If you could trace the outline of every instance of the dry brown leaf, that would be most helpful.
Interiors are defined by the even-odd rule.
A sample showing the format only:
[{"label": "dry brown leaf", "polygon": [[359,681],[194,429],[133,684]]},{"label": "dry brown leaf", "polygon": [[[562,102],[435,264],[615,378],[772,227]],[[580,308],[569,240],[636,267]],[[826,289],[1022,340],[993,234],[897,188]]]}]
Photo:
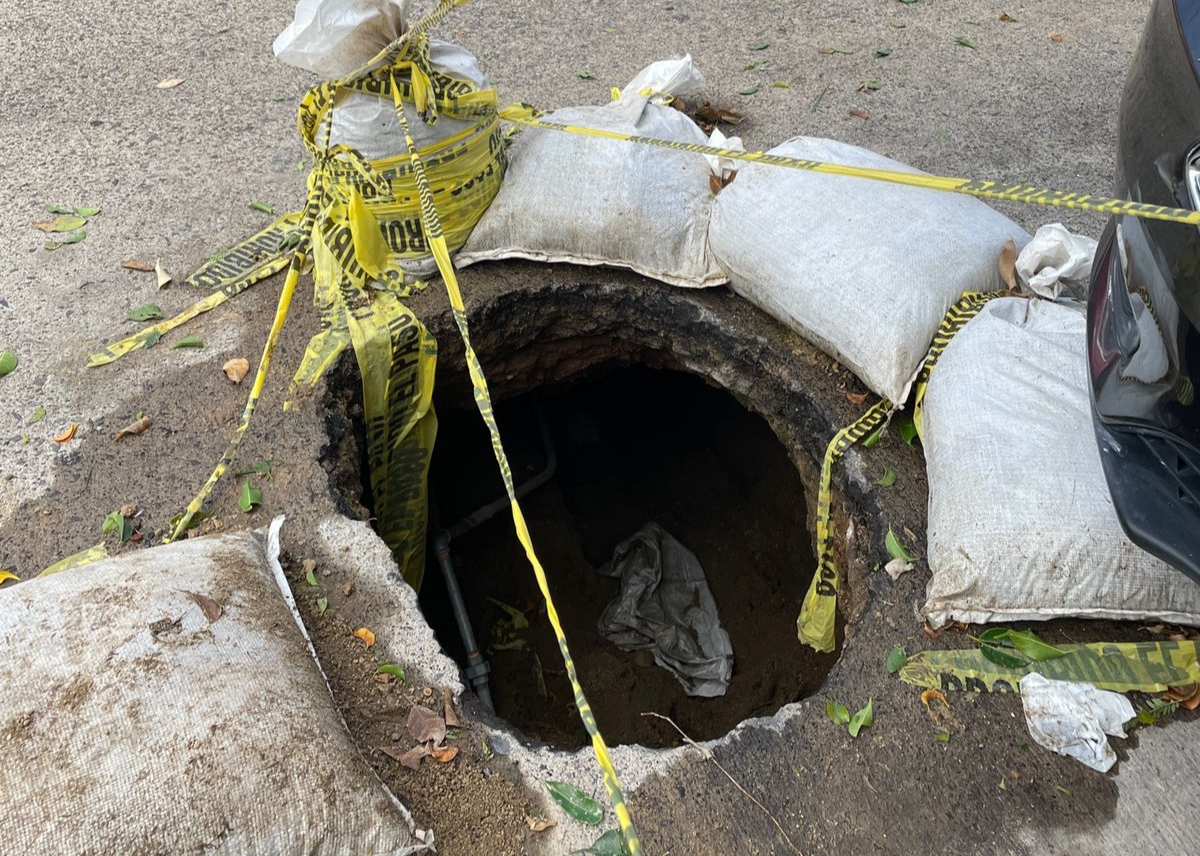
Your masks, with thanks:
[{"label": "dry brown leaf", "polygon": [[185,592],[197,605],[200,608],[206,619],[211,624],[218,620],[223,615],[223,607],[215,600],[207,596],[191,591]]},{"label": "dry brown leaf", "polygon": [[446,724],[442,717],[430,709],[420,705],[415,705],[410,711],[406,724],[412,738],[420,743],[428,743],[441,744],[446,734]]},{"label": "dry brown leaf", "polygon": [[176,87],[185,82],[184,79],[178,78],[168,78],[159,82],[155,87],[159,89],[168,89]]},{"label": "dry brown leaf", "polygon": [[932,640],[937,640],[939,637],[938,633],[930,628],[928,625],[922,625],[922,633],[928,638]]},{"label": "dry brown leaf", "polygon": [[429,748],[429,754],[437,761],[441,763],[447,763],[453,760],[459,752],[459,748],[455,746],[440,747],[435,745]]},{"label": "dry brown leaf", "polygon": [[127,436],[138,436],[144,433],[153,424],[152,418],[148,416],[144,416],[121,429],[116,433],[114,442],[118,441]]},{"label": "dry brown leaf", "polygon": [[418,770],[422,759],[430,754],[429,746],[422,744],[403,752],[393,747],[380,747],[380,751],[402,765],[414,771]]},{"label": "dry brown leaf", "polygon": [[997,263],[1000,277],[1010,291],[1018,290],[1015,267],[1017,256],[1017,249],[1013,240],[1009,239],[1005,243],[1000,252]]},{"label": "dry brown leaf", "polygon": [[1049,39],[1053,42],[1060,43],[1063,41],[1063,35],[1056,33],[1052,33]]},{"label": "dry brown leaf", "polygon": [[850,117],[858,118],[862,120],[869,120],[869,115],[865,111],[859,110],[852,110],[848,112]]},{"label": "dry brown leaf", "polygon": [[849,402],[856,405],[860,405],[864,403],[868,395],[864,393],[851,393],[847,392],[846,397]]},{"label": "dry brown leaf", "polygon": [[244,358],[235,358],[228,361],[221,367],[225,375],[233,384],[240,384],[249,372],[249,361]]},{"label": "dry brown leaf", "polygon": [[461,728],[463,723],[454,710],[450,693],[447,689],[443,689],[444,717],[445,723],[448,728]]},{"label": "dry brown leaf", "polygon": [[555,826],[555,820],[542,818],[536,818],[526,815],[525,820],[531,831],[535,833],[543,832]]},{"label": "dry brown leaf", "polygon": [[716,174],[710,173],[708,178],[711,193],[715,195],[719,194],[723,187],[722,179]]},{"label": "dry brown leaf", "polygon": [[375,634],[365,626],[354,631],[352,635],[364,642],[365,646],[369,648],[373,646],[375,642]]},{"label": "dry brown leaf", "polygon": [[154,272],[154,265],[135,259],[131,258],[122,262],[121,268],[143,272]]},{"label": "dry brown leaf", "polygon": [[1014,20],[1008,13],[1004,12],[998,16],[998,20],[1002,22],[1013,22]]},{"label": "dry brown leaf", "polygon": [[1183,686],[1172,686],[1162,695],[1166,700],[1178,702],[1184,708],[1188,710],[1194,710],[1200,706],[1200,683]]},{"label": "dry brown leaf", "polygon": [[62,444],[69,442],[75,437],[79,424],[77,423],[73,423],[61,433],[53,438],[55,442]]}]

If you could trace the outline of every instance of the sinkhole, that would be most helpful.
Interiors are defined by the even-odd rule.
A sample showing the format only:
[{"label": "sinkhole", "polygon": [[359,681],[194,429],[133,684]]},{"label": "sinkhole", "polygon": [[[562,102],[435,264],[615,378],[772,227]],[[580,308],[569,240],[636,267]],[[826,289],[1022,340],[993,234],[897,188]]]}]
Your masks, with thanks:
[{"label": "sinkhole", "polygon": [[[718,739],[746,718],[765,716],[817,690],[836,656],[818,654],[796,641],[795,618],[815,567],[803,483],[780,442],[761,418],[747,411],[729,394],[686,372],[628,366],[606,367],[499,402],[495,412],[518,485],[554,468],[549,478],[520,501],[582,683],[607,741],[652,746],[676,745],[678,736],[661,721],[640,715],[648,710],[668,715],[695,739]],[[568,749],[588,743],[533,572],[514,533],[510,514],[505,510],[450,542],[451,557],[478,643],[491,668],[489,683],[497,713],[529,738]],[[734,669],[723,697],[690,697],[674,674],[656,663],[651,650],[624,651],[602,636],[596,623],[608,604],[621,593],[621,581],[601,573],[619,545],[649,522],[657,523],[697,557],[733,648]],[[430,477],[430,495],[437,515],[430,528],[448,527],[504,494],[487,434],[476,411],[443,407]],[[446,651],[465,667],[467,661],[439,568],[430,565],[420,595],[421,606]]]},{"label": "sinkhole", "polygon": [[[842,640],[865,600],[865,571],[852,531],[870,528],[877,511],[856,481],[836,474],[832,551],[843,573],[837,633],[839,652],[819,655],[796,638],[796,618],[815,569],[812,511],[821,456],[845,405],[836,363],[727,292],[646,288],[632,276],[628,284],[530,286],[489,294],[470,307],[473,338],[489,383],[499,425],[517,486],[534,484],[520,501],[583,686],[607,743],[676,747],[680,737],[669,725],[642,712],[668,715],[695,740],[719,739],[748,718],[766,717],[818,690],[838,658]],[[525,738],[570,751],[588,744],[541,594],[505,506],[486,521],[452,537],[448,552],[478,646],[490,668],[488,683],[497,716]],[[625,651],[600,634],[598,618],[621,591],[621,581],[604,574],[616,547],[653,521],[696,556],[733,649],[733,672],[723,696],[692,697],[649,650]],[[429,477],[430,537],[494,502],[504,493],[487,433],[477,411],[451,315],[437,307],[423,316],[440,347],[434,395],[439,425]],[[348,376],[330,384],[331,482],[351,513],[372,516],[358,383]],[[418,602],[443,649],[466,670],[468,660],[432,542]]]}]

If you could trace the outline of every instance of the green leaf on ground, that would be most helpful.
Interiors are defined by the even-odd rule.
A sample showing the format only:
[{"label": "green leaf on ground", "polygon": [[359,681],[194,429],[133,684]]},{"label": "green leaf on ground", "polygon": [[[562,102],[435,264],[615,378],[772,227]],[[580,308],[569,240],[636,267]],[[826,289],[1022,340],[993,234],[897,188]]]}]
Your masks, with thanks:
[{"label": "green leaf on ground", "polygon": [[328,605],[328,601],[326,597],[322,597],[317,599],[317,605],[318,615],[322,615],[326,612]]},{"label": "green leaf on ground", "polygon": [[938,742],[947,743],[950,741],[950,737],[949,733],[944,732],[940,732],[935,735],[935,740]]},{"label": "green leaf on ground", "polygon": [[972,49],[976,49],[976,45],[969,38],[963,37],[957,37],[955,41],[957,45]]},{"label": "green leaf on ground", "polygon": [[1066,652],[1041,640],[1031,631],[1021,631],[1009,630],[1007,636],[1008,642],[1030,660],[1040,662],[1065,656]]},{"label": "green leaf on ground", "polygon": [[0,353],[0,378],[12,372],[18,366],[18,359],[15,353],[11,350],[5,350]]},{"label": "green leaf on ground", "polygon": [[879,58],[883,58],[888,56],[892,53],[892,49],[888,48],[877,48],[874,53],[875,57]]},{"label": "green leaf on ground", "polygon": [[877,445],[882,436],[886,426],[886,424],[879,427],[861,442],[861,446],[864,448],[872,448]]},{"label": "green leaf on ground", "polygon": [[529,627],[528,619],[522,611],[492,597],[488,597],[489,600],[508,614],[511,618],[514,630],[519,630]]},{"label": "green leaf on ground", "polygon": [[315,587],[319,585],[315,575],[315,571],[312,569],[310,569],[306,572],[305,577],[306,583],[310,586]]},{"label": "green leaf on ground", "polygon": [[765,41],[762,41],[749,46],[749,50],[756,51],[764,50],[769,47],[769,42]]},{"label": "green leaf on ground", "polygon": [[905,651],[903,647],[898,646],[889,653],[886,662],[886,667],[889,674],[896,674],[906,664],[908,659]]},{"label": "green leaf on ground", "polygon": [[41,231],[46,232],[58,233],[63,232],[72,232],[81,228],[87,224],[87,219],[71,214],[64,214],[58,216],[51,220],[35,222],[33,226]]},{"label": "green leaf on ground", "polygon": [[865,85],[865,89],[871,91],[877,91],[883,87],[883,81],[877,78],[870,78]]},{"label": "green leaf on ground", "polygon": [[614,828],[603,833],[592,845],[584,851],[592,856],[625,856],[628,852],[619,831]]},{"label": "green leaf on ground", "polygon": [[27,424],[35,424],[42,421],[46,415],[46,411],[44,407],[40,405],[35,407],[32,417],[28,420]]},{"label": "green leaf on ground", "polygon": [[161,333],[153,329],[148,329],[137,337],[143,344],[143,348],[151,348],[157,345],[162,337]]},{"label": "green leaf on ground", "polygon": [[837,46],[827,46],[819,49],[819,53],[830,55],[837,54],[850,55],[853,51]]},{"label": "green leaf on ground", "polygon": [[881,478],[874,483],[877,485],[885,488],[892,486],[896,480],[896,472],[886,465],[884,467],[884,472]]},{"label": "green leaf on ground", "polygon": [[850,714],[848,708],[836,701],[832,700],[826,700],[826,714],[833,722],[842,725],[847,725],[850,721]]},{"label": "green leaf on ground", "polygon": [[117,533],[120,541],[123,543],[129,540],[133,533],[133,526],[118,510],[107,515],[102,524],[102,534]]},{"label": "green leaf on ground", "polygon": [[612,26],[607,26],[602,29],[602,33],[606,35],[614,35],[619,33],[618,27]]},{"label": "green leaf on ground", "polygon": [[760,88],[758,84],[749,86],[739,90],[739,94],[745,96],[749,96],[754,94],[758,92]]},{"label": "green leaf on ground", "polygon": [[201,348],[205,346],[199,336],[191,335],[181,339],[172,345],[170,349],[187,348]]},{"label": "green leaf on ground", "polygon": [[275,95],[271,96],[271,101],[278,103],[285,101],[285,96],[279,95]]},{"label": "green leaf on ground", "polygon": [[743,66],[743,71],[751,71],[761,66],[766,64],[765,61],[758,60],[747,63]]},{"label": "green leaf on ground", "polygon": [[1004,649],[1008,644],[1007,638],[1010,631],[1006,628],[991,628],[979,636],[980,652],[984,658],[998,665],[1008,668],[1016,669],[1025,667],[1030,662],[1023,657]]},{"label": "green leaf on ground", "polygon": [[852,738],[857,738],[862,728],[868,728],[872,726],[874,721],[873,710],[873,700],[869,700],[867,705],[855,713],[848,725],[848,729]]},{"label": "green leaf on ground", "polygon": [[888,554],[894,559],[899,559],[911,563],[916,561],[917,557],[907,551],[901,543],[893,530],[889,528],[885,540],[885,544]]},{"label": "green leaf on ground", "polygon": [[250,513],[261,503],[262,495],[260,490],[251,486],[249,479],[244,482],[242,491],[239,498],[239,509],[245,513]]},{"label": "green leaf on ground", "polygon": [[774,88],[783,89],[791,89],[790,82],[780,80],[772,82],[771,86]]},{"label": "green leaf on ground", "polygon": [[83,218],[89,218],[97,215],[102,212],[100,207],[82,206],[73,206],[74,213]]},{"label": "green leaf on ground", "polygon": [[595,78],[589,71],[582,69],[576,69],[576,76],[583,80],[590,80]]},{"label": "green leaf on ground", "polygon": [[550,795],[569,816],[576,820],[589,825],[597,825],[603,820],[603,809],[597,801],[593,799],[571,784],[552,780],[545,780],[544,784]]},{"label": "green leaf on ground", "polygon": [[162,318],[162,311],[160,307],[154,304],[145,304],[134,309],[127,315],[127,319],[136,322],[143,322]]},{"label": "green leaf on ground", "polygon": [[75,212],[73,207],[61,205],[53,203],[46,203],[44,206],[44,210],[51,214],[60,215],[73,215]]},{"label": "green leaf on ground", "polygon": [[901,437],[904,442],[911,446],[918,435],[912,416],[908,415],[899,420],[898,425],[898,429]]},{"label": "green leaf on ground", "polygon": [[275,212],[273,206],[266,203],[255,201],[249,202],[249,208],[272,216]]},{"label": "green leaf on ground", "polygon": [[379,674],[387,674],[392,676],[401,683],[404,683],[406,679],[406,673],[404,669],[393,664],[387,663],[378,666],[374,673]]},{"label": "green leaf on ground", "polygon": [[900,0],[901,3],[908,5],[914,4],[915,3],[919,1],[917,0]]}]

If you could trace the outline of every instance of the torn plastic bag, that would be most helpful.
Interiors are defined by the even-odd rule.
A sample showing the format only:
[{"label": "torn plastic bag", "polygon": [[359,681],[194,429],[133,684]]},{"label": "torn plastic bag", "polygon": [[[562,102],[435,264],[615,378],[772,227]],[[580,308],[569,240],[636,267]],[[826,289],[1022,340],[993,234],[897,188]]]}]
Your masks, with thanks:
[{"label": "torn plastic bag", "polygon": [[690,696],[717,697],[725,694],[733,668],[733,650],[728,634],[720,625],[717,607],[699,562],[691,552],[656,523],[647,523],[638,533],[615,547],[612,561],[598,572],[621,580],[621,594],[606,607],[597,624],[601,635],[623,650],[652,649],[656,664],[672,672]]},{"label": "torn plastic bag", "polygon": [[1016,261],[1016,270],[1023,284],[1036,294],[1049,299],[1056,299],[1063,294],[1081,299],[1086,298],[1088,280],[1097,246],[1097,241],[1089,237],[1072,233],[1058,222],[1040,227],[1033,238],[1020,252]]},{"label": "torn plastic bag", "polygon": [[1106,735],[1125,737],[1124,723],[1135,717],[1134,708],[1123,694],[1098,689],[1091,684],[1047,679],[1038,673],[1030,673],[1021,679],[1019,688],[1030,735],[1036,743],[1061,755],[1075,758],[1089,767],[1100,772],[1107,772],[1117,761],[1116,753],[1108,743]]}]

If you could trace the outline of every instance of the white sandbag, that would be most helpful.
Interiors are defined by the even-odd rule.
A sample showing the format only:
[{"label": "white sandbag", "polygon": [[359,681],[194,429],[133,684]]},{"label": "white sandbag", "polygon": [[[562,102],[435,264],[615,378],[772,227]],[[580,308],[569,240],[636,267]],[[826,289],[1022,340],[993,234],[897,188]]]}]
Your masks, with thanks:
[{"label": "white sandbag", "polygon": [[4,749],[0,788],[6,803],[0,819],[3,852],[57,854],[177,853],[339,856],[346,853],[411,854],[432,852],[432,835],[413,830],[407,810],[383,787],[351,742],[321,673],[282,595],[260,538],[246,533],[188,540],[32,580],[0,590],[0,687],[0,744]]},{"label": "white sandbag", "polygon": [[[853,178],[818,174],[760,164],[742,164],[735,181],[720,193],[714,205],[709,236],[712,249],[737,292],[849,367],[870,389],[896,403],[904,402],[911,382],[947,309],[966,291],[989,291],[1001,287],[996,260],[1005,242],[1012,239],[1021,247],[1029,238],[1021,228],[980,201],[964,196]],[[915,169],[856,146],[825,139],[797,137],[773,149],[769,153],[804,159],[915,173]]]},{"label": "white sandbag", "polygon": [[[701,155],[543,129],[524,128],[509,152],[509,166],[502,188],[456,259],[459,265],[508,258],[622,267],[674,285],[695,287],[717,285],[727,281],[708,248],[707,234],[712,200],[709,164]],[[663,104],[658,92],[679,95],[695,90],[704,80],[689,57],[655,63],[640,72],[616,100],[598,107],[561,108],[545,117],[549,121],[705,145],[707,135],[684,113]]]},{"label": "white sandbag", "polygon": [[273,48],[274,55],[286,64],[312,72],[327,80],[337,79],[357,71],[402,34],[411,0],[298,0],[292,22],[274,39]]},{"label": "white sandbag", "polygon": [[931,375],[922,410],[923,436],[929,481],[928,550],[932,577],[927,588],[926,616],[935,628],[955,619],[971,623],[1043,619],[1071,616],[1200,624],[1200,585],[1134,545],[1123,533],[1111,503],[1094,434],[1089,400],[1086,357],[1086,320],[1082,307],[1035,299],[1003,298],[992,301],[952,339]]}]

